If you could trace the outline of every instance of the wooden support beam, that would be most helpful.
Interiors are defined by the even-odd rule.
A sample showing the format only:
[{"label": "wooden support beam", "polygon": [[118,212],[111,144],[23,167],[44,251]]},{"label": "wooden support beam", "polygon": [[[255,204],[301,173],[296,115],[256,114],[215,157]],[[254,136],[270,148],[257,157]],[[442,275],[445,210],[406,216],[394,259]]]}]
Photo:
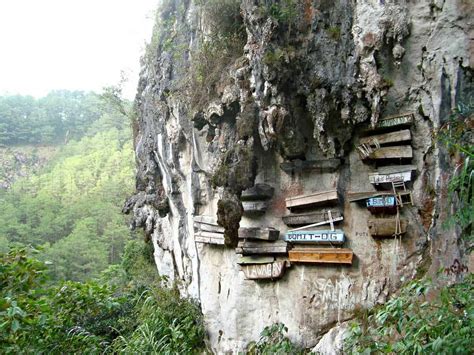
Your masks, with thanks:
[{"label": "wooden support beam", "polygon": [[346,264],[351,265],[353,258],[353,254],[352,250],[348,249],[330,248],[295,248],[289,251],[289,258],[290,262],[301,263],[323,263]]},{"label": "wooden support beam", "polygon": [[338,201],[337,190],[330,190],[328,191],[324,191],[303,195],[291,197],[285,199],[286,203],[286,207],[289,209],[297,207],[316,205],[333,204]]},{"label": "wooden support beam", "polygon": [[239,236],[239,239],[253,239],[273,241],[278,239],[280,232],[280,231],[273,228],[247,228],[241,227],[238,232]]}]

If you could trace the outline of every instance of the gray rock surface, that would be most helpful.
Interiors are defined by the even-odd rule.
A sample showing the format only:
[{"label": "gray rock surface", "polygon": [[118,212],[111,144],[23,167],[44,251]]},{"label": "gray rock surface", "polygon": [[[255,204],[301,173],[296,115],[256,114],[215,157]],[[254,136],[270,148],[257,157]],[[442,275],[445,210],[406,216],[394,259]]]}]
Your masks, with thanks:
[{"label": "gray rock surface", "polygon": [[[452,108],[472,90],[473,44],[472,3],[468,1],[310,1],[296,1],[294,17],[269,16],[265,1],[242,0],[239,7],[246,38],[240,52],[219,73],[219,79],[199,108],[189,100],[196,95],[187,85],[192,81],[193,63],[203,42],[212,39],[212,17],[193,1],[176,0],[162,10],[154,40],[144,61],[136,102],[138,117],[135,147],[137,166],[137,191],[123,209],[133,215],[132,226],[143,228],[154,243],[156,264],[160,273],[178,285],[183,295],[195,298],[201,303],[211,347],[217,353],[242,351],[250,341],[258,339],[261,330],[274,322],[283,322],[289,329],[289,337],[304,347],[329,350],[331,342],[340,344],[340,332],[329,328],[351,318],[354,310],[382,303],[399,288],[402,280],[414,277],[420,266],[433,270],[450,265],[455,258],[465,258],[457,243],[457,231],[440,228],[449,208],[446,188],[451,168],[448,154],[437,144],[433,134],[444,121]],[[280,281],[262,282],[245,280],[233,248],[239,227],[275,227],[283,234],[288,230],[281,218],[286,212],[285,197],[337,188],[339,195],[347,247],[353,250],[356,259],[351,267],[294,264]],[[376,166],[362,162],[355,148],[359,136],[367,125],[375,125],[381,117],[412,111],[416,121],[411,128],[416,178],[411,186],[415,206],[402,209],[402,215],[409,220],[408,232],[403,238],[376,240],[368,235],[367,221],[371,214],[363,206],[347,202],[348,191],[372,191],[368,175]],[[226,247],[194,243],[193,218],[197,215],[214,215],[225,229]],[[239,194],[256,183],[266,183],[275,189],[266,213],[256,216],[243,215]],[[340,157],[344,163],[334,172],[313,170],[284,173],[279,164],[292,159],[313,160]],[[224,57],[223,52],[211,52],[208,57]]]}]

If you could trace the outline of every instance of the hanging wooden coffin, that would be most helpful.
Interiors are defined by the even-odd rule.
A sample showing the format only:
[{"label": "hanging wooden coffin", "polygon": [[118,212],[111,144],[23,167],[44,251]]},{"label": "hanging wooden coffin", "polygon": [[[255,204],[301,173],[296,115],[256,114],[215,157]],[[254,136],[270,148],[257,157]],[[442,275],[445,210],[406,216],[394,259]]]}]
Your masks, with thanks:
[{"label": "hanging wooden coffin", "polygon": [[280,168],[287,173],[299,172],[309,170],[331,171],[335,170],[339,167],[341,163],[341,159],[331,159],[315,160],[303,161],[298,159],[289,162],[285,162],[280,164]]},{"label": "hanging wooden coffin", "polygon": [[369,231],[372,237],[390,237],[400,235],[405,233],[409,222],[405,219],[401,219],[398,221],[394,218],[378,218],[376,219],[368,219],[368,225]]},{"label": "hanging wooden coffin", "polygon": [[286,261],[275,261],[270,263],[265,264],[245,265],[241,266],[247,280],[272,280],[281,278],[284,274],[286,267]]},{"label": "hanging wooden coffin", "polygon": [[413,123],[414,119],[414,117],[413,113],[408,113],[404,114],[401,114],[390,116],[383,118],[376,123],[375,128],[385,128],[392,127],[405,126],[409,126]]},{"label": "hanging wooden coffin", "polygon": [[330,248],[295,248],[289,251],[289,258],[290,262],[299,263],[319,263],[346,264],[351,265],[353,258],[353,254],[352,250],[348,249]]},{"label": "hanging wooden coffin", "polygon": [[195,242],[199,243],[212,244],[219,245],[223,245],[225,244],[224,235],[220,233],[216,233],[210,232],[200,231],[202,232],[196,232],[194,235]]},{"label": "hanging wooden coffin", "polygon": [[255,184],[253,187],[243,191],[241,197],[241,201],[263,200],[269,199],[273,196],[274,192],[274,188],[271,186],[267,184]]},{"label": "hanging wooden coffin", "polygon": [[[283,221],[286,225],[293,226],[298,226],[316,223],[330,220],[327,210],[323,212],[315,212],[295,214],[291,214],[282,217]],[[339,210],[331,210],[331,215],[333,219],[341,218],[343,216]]]},{"label": "hanging wooden coffin", "polygon": [[288,244],[284,241],[280,240],[272,242],[262,241],[257,241],[243,240],[238,242],[238,246],[236,249],[236,253],[244,255],[257,255],[261,254],[263,255],[270,254],[268,255],[279,254],[286,254],[288,250]]},{"label": "hanging wooden coffin", "polygon": [[255,239],[273,241],[278,239],[280,233],[279,230],[277,230],[273,228],[247,228],[241,227],[238,232],[239,238],[240,239]]},{"label": "hanging wooden coffin", "polygon": [[413,151],[411,146],[390,146],[388,147],[381,147],[371,152],[367,157],[367,159],[381,160],[384,159],[409,159],[413,158]]},{"label": "hanging wooden coffin", "polygon": [[369,211],[374,214],[379,214],[384,213],[391,214],[395,214],[397,211],[396,198],[392,194],[391,196],[387,196],[375,197],[369,198],[366,203]]},{"label": "hanging wooden coffin", "polygon": [[391,192],[375,191],[371,191],[369,192],[348,192],[346,195],[350,203],[351,202],[359,202],[364,201],[370,198],[384,196],[391,196],[394,194]]},{"label": "hanging wooden coffin", "polygon": [[242,205],[244,210],[244,213],[249,214],[262,214],[266,211],[268,206],[267,201],[242,201]]},{"label": "hanging wooden coffin", "polygon": [[359,138],[359,144],[363,144],[376,147],[380,145],[386,144],[403,142],[411,140],[411,133],[409,129],[387,133],[374,135],[366,137]]},{"label": "hanging wooden coffin", "polygon": [[329,191],[325,191],[313,193],[309,194],[286,198],[286,207],[289,209],[301,207],[305,207],[313,205],[318,205],[333,204],[338,201],[337,190],[331,190]]},{"label": "hanging wooden coffin", "polygon": [[285,241],[293,243],[329,244],[340,245],[344,244],[344,232],[341,230],[333,230],[335,231],[327,230],[311,230],[307,231],[303,230],[297,231],[290,231],[285,234]]},{"label": "hanging wooden coffin", "polygon": [[369,173],[369,182],[375,185],[382,184],[390,184],[395,181],[400,181],[407,182],[411,181],[412,177],[412,172],[417,168],[412,165],[403,165],[399,166],[391,166],[383,168],[379,168],[375,173]]}]

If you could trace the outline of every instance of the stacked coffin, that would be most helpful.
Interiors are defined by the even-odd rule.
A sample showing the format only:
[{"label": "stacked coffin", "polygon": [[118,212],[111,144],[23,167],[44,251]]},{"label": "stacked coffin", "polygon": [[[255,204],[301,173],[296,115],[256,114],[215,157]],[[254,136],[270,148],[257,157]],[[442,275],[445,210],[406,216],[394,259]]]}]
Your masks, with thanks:
[{"label": "stacked coffin", "polygon": [[235,252],[242,255],[238,261],[247,279],[254,280],[273,280],[281,278],[285,272],[286,264],[286,260],[279,260],[280,256],[285,256],[288,252],[288,244],[282,240],[278,240],[280,232],[273,228],[245,228],[241,227],[239,230],[239,242]]},{"label": "stacked coffin", "polygon": [[289,252],[289,262],[324,263],[351,264],[353,255],[352,251],[348,249],[336,248],[342,246],[345,240],[343,231],[334,229],[334,224],[343,220],[343,216],[337,208],[316,211],[313,209],[325,206],[337,204],[338,198],[336,190],[331,190],[287,198],[286,205],[291,213],[283,217],[283,221],[290,226],[301,226],[285,233],[285,241],[295,245]]},{"label": "stacked coffin", "polygon": [[268,200],[272,198],[274,192],[274,188],[269,185],[261,183],[263,184],[256,184],[251,188],[243,191],[241,197],[244,214],[250,215],[254,215],[263,214],[267,210],[268,204]]},{"label": "stacked coffin", "polygon": [[195,242],[199,243],[219,245],[224,245],[224,228],[218,225],[214,217],[201,215],[194,217],[194,236]]},{"label": "stacked coffin", "polygon": [[[384,189],[385,195],[371,196],[366,199],[367,209],[373,214],[378,216],[368,220],[369,233],[374,237],[398,236],[406,232],[408,221],[400,218],[399,209],[406,204],[413,204],[411,192],[406,189],[406,184],[411,181],[416,167],[412,165],[390,165],[394,160],[401,161],[406,161],[413,158],[413,152],[410,144],[411,138],[411,132],[409,128],[415,119],[412,113],[392,116],[380,120],[373,129],[369,131],[370,135],[360,138],[358,148],[361,158],[365,160],[373,160],[377,162],[378,166],[377,170],[369,174],[369,181],[376,187]],[[394,218],[389,215],[396,215]]]}]

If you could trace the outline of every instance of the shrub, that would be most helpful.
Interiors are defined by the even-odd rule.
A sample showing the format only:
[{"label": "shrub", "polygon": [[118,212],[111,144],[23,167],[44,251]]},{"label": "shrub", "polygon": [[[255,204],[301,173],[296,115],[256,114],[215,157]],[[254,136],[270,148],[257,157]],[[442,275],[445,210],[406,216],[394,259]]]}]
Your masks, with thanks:
[{"label": "shrub", "polygon": [[258,354],[302,354],[305,352],[303,350],[295,345],[284,334],[288,332],[288,328],[282,323],[276,323],[272,325],[265,327],[258,342],[249,344],[247,351],[249,355]]}]

